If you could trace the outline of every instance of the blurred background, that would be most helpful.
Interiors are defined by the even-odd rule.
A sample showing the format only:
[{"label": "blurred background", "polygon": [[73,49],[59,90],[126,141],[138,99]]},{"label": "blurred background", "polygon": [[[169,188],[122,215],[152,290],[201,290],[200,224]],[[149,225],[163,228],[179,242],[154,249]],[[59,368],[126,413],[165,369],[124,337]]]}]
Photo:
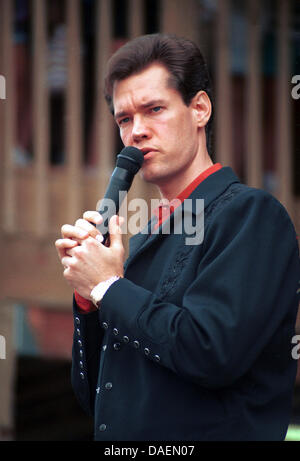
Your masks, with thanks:
[{"label": "blurred background", "polygon": [[[122,148],[116,128],[102,96],[102,87],[105,64],[111,54],[129,39],[145,33],[166,32],[188,37],[198,43],[207,61],[215,92],[213,159],[233,168],[242,181],[254,187],[264,188],[279,199],[287,209],[299,234],[300,218],[300,0],[7,0],[0,0],[0,174],[0,341],[0,440],[92,440],[92,421],[80,408],[71,390],[70,375],[73,321],[71,309],[72,292],[64,280],[54,245],[62,224],[74,222],[86,209],[95,209],[97,202],[102,196],[115,163],[115,156]],[[287,439],[300,441],[300,372],[295,387],[292,419]],[[128,197],[156,198],[157,191],[136,178]],[[296,326],[296,333],[300,335],[300,318]]]}]

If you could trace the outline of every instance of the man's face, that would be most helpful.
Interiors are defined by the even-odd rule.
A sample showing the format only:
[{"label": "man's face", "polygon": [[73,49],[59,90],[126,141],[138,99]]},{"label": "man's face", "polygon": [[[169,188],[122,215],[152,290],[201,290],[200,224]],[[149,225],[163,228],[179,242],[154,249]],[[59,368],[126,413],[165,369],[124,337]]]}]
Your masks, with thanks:
[{"label": "man's face", "polygon": [[199,148],[199,138],[196,112],[191,105],[187,107],[178,91],[168,86],[169,73],[165,67],[159,64],[154,64],[137,74],[115,83],[113,97],[115,118],[120,130],[120,136],[125,146],[134,146],[142,150],[145,154],[141,173],[144,180],[162,187],[171,181],[181,184],[188,183],[195,178],[195,161]]}]

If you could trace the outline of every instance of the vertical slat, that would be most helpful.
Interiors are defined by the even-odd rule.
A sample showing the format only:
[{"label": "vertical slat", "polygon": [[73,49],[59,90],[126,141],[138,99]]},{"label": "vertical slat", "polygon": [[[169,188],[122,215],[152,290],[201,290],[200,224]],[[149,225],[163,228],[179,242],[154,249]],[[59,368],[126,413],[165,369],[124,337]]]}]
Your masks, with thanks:
[{"label": "vertical slat", "polygon": [[[129,28],[128,26],[129,34],[129,40],[144,34],[144,5],[144,0],[129,0],[129,12],[128,16],[129,20]],[[130,190],[128,196],[128,202],[133,198],[144,198],[147,194],[147,185],[138,174],[134,180],[133,186]]]},{"label": "vertical slat", "polygon": [[277,92],[278,103],[277,110],[277,127],[276,131],[277,135],[277,173],[279,180],[278,198],[288,210],[292,217],[294,212],[293,208],[292,191],[292,173],[291,130],[291,106],[290,83],[291,78],[290,71],[290,53],[289,32],[290,4],[290,0],[282,0],[278,2],[278,21],[279,25],[278,44],[278,69]]},{"label": "vertical slat", "polygon": [[13,10],[13,2],[10,0],[3,0],[1,6],[2,10],[2,14],[5,19],[3,22],[3,40],[2,44],[3,48],[3,69],[6,82],[6,99],[4,103],[3,118],[4,118],[3,131],[3,150],[4,154],[3,177],[3,193],[4,197],[3,218],[3,228],[8,232],[14,231],[16,227],[16,200],[15,187],[14,164],[13,153],[15,133],[15,102],[14,79],[13,46],[12,42]]},{"label": "vertical slat", "polygon": [[[0,100],[0,174],[1,184],[3,184],[2,177],[4,165],[3,158],[4,158],[3,147],[3,142],[4,120],[4,112],[5,100]],[[4,19],[3,15],[0,15],[0,74],[1,78],[5,79],[4,74],[4,62],[3,58],[4,50],[3,46],[4,40]],[[0,208],[3,209],[3,195],[1,192],[0,201]],[[5,98],[6,96],[6,89],[5,90]],[[6,82],[4,86],[6,87]],[[0,221],[1,223],[1,218]]]},{"label": "vertical slat", "polygon": [[97,19],[96,23],[98,24],[97,30],[96,47],[96,101],[94,129],[95,149],[95,156],[99,171],[100,183],[103,187],[103,192],[112,169],[115,163],[115,139],[114,122],[103,96],[103,83],[107,62],[111,54],[112,44],[112,2],[109,0],[98,0],[97,7]]},{"label": "vertical slat", "polygon": [[180,34],[180,24],[178,20],[178,16],[177,12],[178,6],[179,5],[178,0],[162,0],[161,6],[162,10],[161,27],[163,33],[175,33]]},{"label": "vertical slat", "polygon": [[162,9],[161,28],[163,33],[170,33],[185,37],[192,40],[197,43],[199,43],[199,19],[198,14],[200,6],[198,0],[190,0],[186,1],[180,0],[162,0]]},{"label": "vertical slat", "polygon": [[66,142],[67,164],[68,190],[68,211],[69,221],[72,222],[79,217],[82,212],[81,201],[81,184],[82,146],[82,100],[81,90],[82,86],[81,51],[81,46],[79,0],[67,0],[67,52],[68,74],[68,81],[66,95]]},{"label": "vertical slat", "polygon": [[218,6],[216,28],[216,116],[216,151],[215,160],[226,166],[233,166],[232,131],[232,116],[231,91],[229,41],[230,0],[218,0]]},{"label": "vertical slat", "polygon": [[249,45],[248,52],[248,74],[246,92],[247,109],[246,120],[246,181],[249,186],[262,188],[263,167],[262,160],[262,134],[261,130],[262,124],[262,109],[261,104],[262,98],[261,91],[260,68],[260,32],[259,23],[261,2],[258,0],[248,0],[247,4],[248,22],[249,26],[248,31],[248,41]]},{"label": "vertical slat", "polygon": [[[14,305],[11,300],[3,299],[0,304],[0,314],[1,336],[3,336],[1,343],[3,349],[3,339],[4,337],[5,353],[5,360],[1,359],[0,374],[1,389],[0,396],[0,430],[7,436],[7,440],[12,440],[15,432],[15,416],[14,412],[15,404],[15,382],[17,369],[16,368],[16,350],[14,340],[15,325],[14,320]],[[3,441],[0,434],[0,440]]]},{"label": "vertical slat", "polygon": [[128,16],[129,20],[129,35],[130,39],[134,38],[143,34],[144,32],[144,0],[129,0],[129,12]]},{"label": "vertical slat", "polygon": [[47,188],[47,176],[49,152],[48,113],[48,104],[46,80],[46,60],[47,56],[46,39],[46,21],[45,0],[34,0],[33,5],[33,102],[33,115],[34,125],[33,140],[36,192],[36,220],[35,231],[39,237],[44,235],[48,227],[48,210],[49,206]]}]

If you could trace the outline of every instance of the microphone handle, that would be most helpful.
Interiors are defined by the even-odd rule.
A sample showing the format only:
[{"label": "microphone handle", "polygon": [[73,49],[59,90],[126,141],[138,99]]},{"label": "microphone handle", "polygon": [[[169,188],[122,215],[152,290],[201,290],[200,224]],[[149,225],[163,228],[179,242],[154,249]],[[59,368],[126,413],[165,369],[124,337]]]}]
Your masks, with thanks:
[{"label": "microphone handle", "polygon": [[130,188],[132,184],[134,176],[131,172],[123,168],[116,167],[113,172],[111,177],[103,199],[101,201],[99,206],[97,210],[102,216],[104,220],[101,224],[96,225],[96,227],[102,234],[104,239],[102,243],[104,244],[107,239],[109,235],[108,228],[108,224],[110,219],[113,215],[118,214],[121,205],[124,199],[126,194]]}]

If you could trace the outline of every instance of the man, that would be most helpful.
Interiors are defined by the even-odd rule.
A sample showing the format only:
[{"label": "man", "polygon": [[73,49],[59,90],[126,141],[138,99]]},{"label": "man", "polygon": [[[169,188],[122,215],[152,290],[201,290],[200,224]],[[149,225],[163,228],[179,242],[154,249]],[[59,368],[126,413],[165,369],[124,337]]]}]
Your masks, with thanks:
[{"label": "man", "polygon": [[[75,224],[62,226],[62,237],[56,244],[66,280],[75,288],[74,309],[74,335],[72,381],[77,396],[83,407],[95,416],[95,440],[284,440],[288,425],[297,363],[291,356],[291,346],[298,304],[296,291],[300,273],[298,247],[295,232],[286,211],[275,198],[264,192],[244,186],[229,167],[214,165],[208,152],[212,109],[209,81],[203,59],[197,47],[189,41],[171,36],[157,34],[138,38],[121,48],[109,61],[106,83],[106,97],[120,130],[120,136],[125,146],[133,145],[143,151],[145,159],[140,173],[145,180],[157,185],[163,198],[171,202],[177,199],[182,205],[171,211],[166,221],[161,212],[155,226],[149,224],[149,232],[141,232],[131,239],[130,252],[125,268],[120,222],[116,216],[110,220],[110,245],[103,245],[95,225],[102,220],[96,212],[87,212]],[[174,232],[177,213],[192,203],[190,218],[195,222],[197,215],[197,202],[204,199],[204,239],[196,244],[187,245],[185,232]],[[166,224],[171,232],[162,232]]]}]

